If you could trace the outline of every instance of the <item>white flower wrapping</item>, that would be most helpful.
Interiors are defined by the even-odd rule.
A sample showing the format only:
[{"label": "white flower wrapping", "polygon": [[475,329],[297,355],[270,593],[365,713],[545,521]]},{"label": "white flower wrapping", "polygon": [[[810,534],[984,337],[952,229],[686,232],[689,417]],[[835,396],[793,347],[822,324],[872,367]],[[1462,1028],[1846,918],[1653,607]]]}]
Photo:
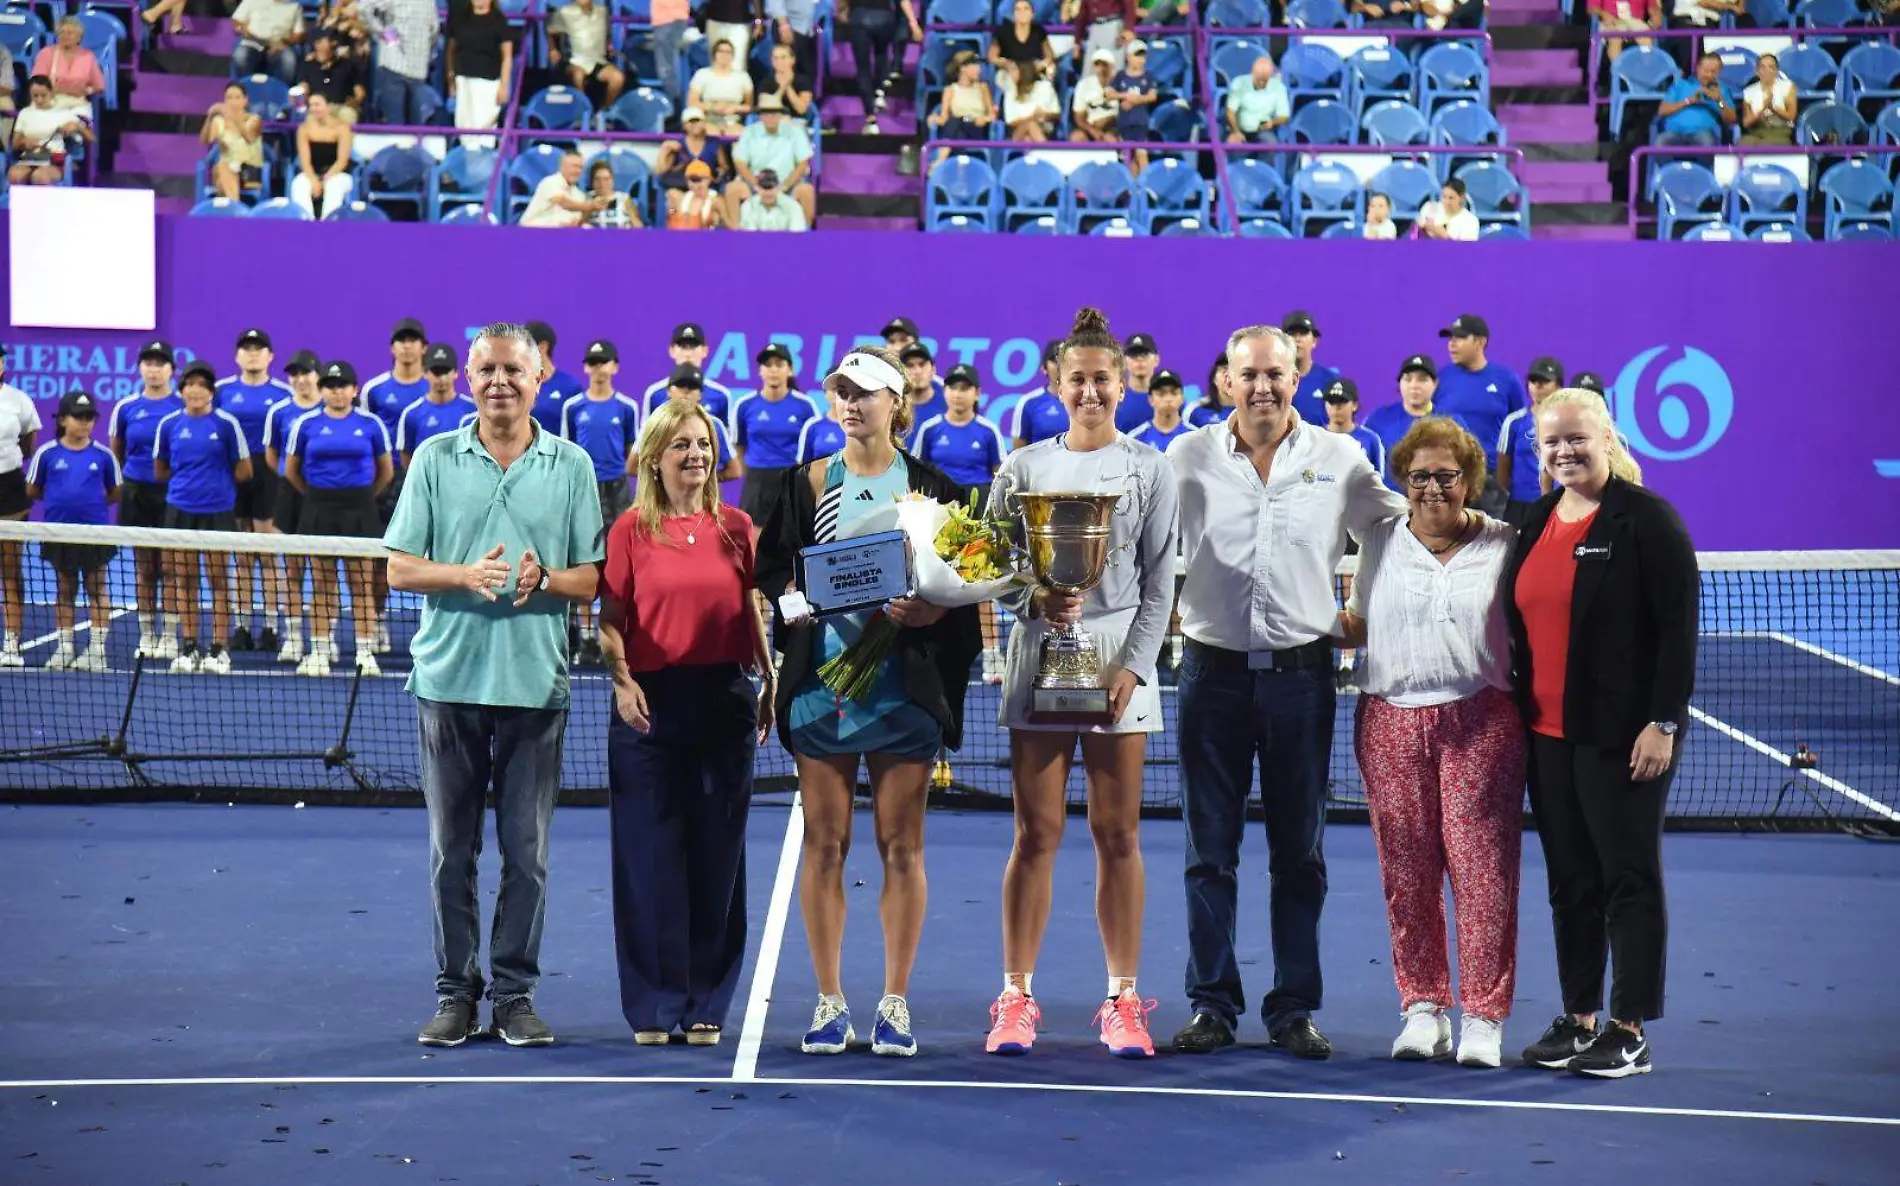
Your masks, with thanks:
[{"label": "white flower wrapping", "polygon": [[979,581],[967,581],[952,564],[937,555],[936,538],[951,515],[948,506],[929,498],[909,498],[891,502],[869,512],[852,527],[846,538],[900,530],[907,536],[915,579],[915,595],[924,602],[947,608],[959,608],[992,600],[1030,580],[1028,573],[1020,569],[997,578]]}]

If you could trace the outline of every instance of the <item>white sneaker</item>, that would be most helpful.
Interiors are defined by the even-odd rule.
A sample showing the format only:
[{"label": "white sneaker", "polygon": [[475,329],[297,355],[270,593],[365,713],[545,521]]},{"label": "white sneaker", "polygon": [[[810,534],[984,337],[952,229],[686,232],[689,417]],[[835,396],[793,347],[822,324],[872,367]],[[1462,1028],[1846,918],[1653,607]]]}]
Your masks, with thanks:
[{"label": "white sneaker", "polygon": [[50,656],[45,664],[45,670],[71,670],[75,665],[75,654],[70,646],[61,646]]},{"label": "white sneaker", "polygon": [[881,132],[878,120],[874,118],[867,118],[864,123],[863,134],[875,136],[881,134]]},{"label": "white sneaker", "polygon": [[297,663],[303,658],[304,652],[303,640],[300,636],[292,635],[284,638],[277,655],[277,662],[284,663]]},{"label": "white sneaker", "polygon": [[1419,1061],[1448,1056],[1452,1051],[1450,1022],[1439,1006],[1431,1002],[1416,1002],[1405,1010],[1405,1026],[1392,1046],[1391,1057],[1398,1060]]},{"label": "white sneaker", "polygon": [[299,676],[328,676],[330,672],[330,662],[326,651],[319,647],[311,650],[298,664],[296,672]]},{"label": "white sneaker", "polygon": [[356,658],[356,670],[362,677],[379,677],[382,673],[373,653],[366,651],[358,651]]},{"label": "white sneaker", "polygon": [[0,646],[0,668],[23,668],[26,663],[17,643],[13,644]]},{"label": "white sneaker", "polygon": [[198,668],[199,673],[226,675],[231,672],[231,659],[228,651],[221,646],[215,646],[209,654],[200,661]]},{"label": "white sneaker", "polygon": [[1461,1032],[1456,1059],[1462,1065],[1474,1067],[1497,1068],[1501,1062],[1502,1023],[1466,1013],[1462,1018]]},{"label": "white sneaker", "polygon": [[386,621],[380,621],[376,630],[373,648],[374,654],[388,654],[392,649],[390,633]]},{"label": "white sneaker", "polygon": [[110,669],[104,651],[103,645],[96,642],[91,648],[77,657],[70,668],[74,671],[89,673],[105,673]]},{"label": "white sneaker", "polygon": [[195,646],[186,646],[172,661],[169,669],[172,674],[195,674],[201,669],[202,660],[200,654]]},{"label": "white sneaker", "polygon": [[982,679],[985,684],[996,685],[1002,682],[1005,664],[1004,657],[998,649],[987,648],[982,651],[981,672]]},{"label": "white sneaker", "polygon": [[154,643],[152,649],[148,652],[151,658],[161,660],[174,660],[179,657],[179,643],[176,636],[160,636]]}]

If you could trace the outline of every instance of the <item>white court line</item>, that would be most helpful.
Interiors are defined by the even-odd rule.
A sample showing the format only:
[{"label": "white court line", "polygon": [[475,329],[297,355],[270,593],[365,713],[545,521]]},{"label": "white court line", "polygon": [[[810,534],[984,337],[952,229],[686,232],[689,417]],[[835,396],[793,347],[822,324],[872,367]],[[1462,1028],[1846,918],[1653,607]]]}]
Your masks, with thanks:
[{"label": "white court line", "polygon": [[[1829,1124],[1900,1128],[1900,1117],[1844,1115],[1546,1101],[1420,1097],[1368,1094],[1100,1084],[1008,1083],[976,1081],[771,1077],[751,1080],[763,1086],[1031,1092],[1414,1106]],[[151,1078],[0,1081],[0,1089],[35,1090],[128,1087],[488,1085],[492,1086],[589,1085],[634,1086],[722,1086],[733,1081],[723,1077],[647,1076],[301,1076],[265,1077]]]},{"label": "white court line", "polygon": [[[1797,773],[1893,822],[1900,823],[1900,813],[1844,783],[1815,769],[1799,769]],[[1692,717],[1737,742],[1788,767],[1790,756],[1747,733],[1691,706],[1689,710]]]},{"label": "white court line", "polygon": [[754,1081],[766,1020],[796,879],[804,832],[801,797],[795,791],[781,849],[750,992],[743,1020],[731,1080]]},{"label": "white court line", "polygon": [[[57,641],[58,635],[56,631],[22,643],[20,648],[25,651]],[[108,624],[133,611],[129,609],[117,609],[109,614]],[[90,622],[89,616],[86,621],[76,623],[74,629],[76,633],[89,630]]]},{"label": "white court line", "polygon": [[1900,677],[1880,669],[1859,662],[1829,650],[1779,632],[1763,632],[1766,637],[1844,666],[1858,673],[1900,687]]}]

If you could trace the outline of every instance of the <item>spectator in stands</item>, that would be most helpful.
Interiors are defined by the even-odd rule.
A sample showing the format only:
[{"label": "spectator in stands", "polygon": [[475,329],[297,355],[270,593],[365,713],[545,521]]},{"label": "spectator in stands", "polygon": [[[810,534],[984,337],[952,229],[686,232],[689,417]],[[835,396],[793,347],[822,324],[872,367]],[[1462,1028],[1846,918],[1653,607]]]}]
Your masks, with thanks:
[{"label": "spectator in stands", "polygon": [[654,171],[661,186],[669,191],[685,190],[688,185],[686,170],[689,163],[697,161],[708,167],[708,181],[718,182],[730,174],[725,144],[708,135],[704,113],[698,107],[688,107],[681,113],[681,135],[662,144],[654,165]]},{"label": "spectator in stands", "polygon": [[[1752,26],[1756,23],[1748,11],[1746,0],[1674,0],[1667,21],[1670,28],[1707,30],[1714,29],[1722,23],[1724,16],[1733,17],[1731,24]],[[1668,48],[1680,65],[1689,66],[1688,55],[1693,43],[1687,38],[1672,39]]]},{"label": "spectator in stands", "polygon": [[589,94],[600,109],[612,106],[624,89],[627,77],[614,63],[610,40],[610,19],[607,5],[596,0],[573,0],[548,17],[546,32],[551,43],[548,52],[549,63],[566,79],[568,85]]},{"label": "spectator in stands", "polygon": [[[776,95],[760,98],[758,120],[747,126],[732,150],[732,161],[737,178],[726,187],[729,221],[737,224],[741,206],[760,185],[760,176],[769,170],[776,179],[776,185],[800,207],[804,226],[775,229],[807,229],[815,218],[815,192],[808,180],[812,150],[804,121],[787,119]],[[783,219],[784,215],[772,215],[773,220]],[[764,203],[767,209],[778,201]]]},{"label": "spectator in stands", "polygon": [[793,47],[796,70],[807,79],[815,77],[817,69],[817,22],[820,10],[818,0],[765,0],[765,12],[771,24],[773,37],[780,44]]},{"label": "spectator in stands", "polygon": [[1756,79],[1744,89],[1741,101],[1741,143],[1745,145],[1792,145],[1798,102],[1794,83],[1780,73],[1776,54],[1762,54],[1756,62]]},{"label": "spectator in stands", "polygon": [[295,0],[241,0],[231,17],[232,28],[238,39],[232,53],[232,73],[240,77],[265,73],[289,86],[297,81],[298,57],[296,46],[303,42],[305,33],[302,5]]},{"label": "spectator in stands", "polygon": [[289,197],[315,219],[349,201],[353,190],[353,180],[349,171],[353,134],[351,125],[338,118],[325,97],[317,93],[306,97],[306,113],[298,127],[296,138],[299,171],[291,180]]},{"label": "spectator in stands", "polygon": [[693,160],[684,168],[685,190],[671,189],[666,190],[667,216],[666,225],[669,230],[700,230],[719,229],[727,226],[725,200],[712,191],[713,173],[704,160]]},{"label": "spectator in stands", "polygon": [[[1602,33],[1639,32],[1661,27],[1663,23],[1662,0],[1589,0],[1588,9]],[[1611,38],[1605,42],[1605,53],[1610,63],[1616,61],[1624,46],[1624,38]],[[1634,40],[1639,47],[1651,48],[1655,43],[1653,38],[1638,37]]]},{"label": "spectator in stands", "polygon": [[1061,113],[1060,102],[1049,79],[1032,70],[1021,70],[1000,79],[1004,93],[1003,116],[1011,140],[1021,142],[1045,142],[1054,134]]},{"label": "spectator in stands", "polygon": [[[105,526],[110,506],[119,500],[122,481],[119,464],[109,449],[93,440],[98,405],[84,390],[73,390],[60,398],[56,421],[58,436],[34,452],[24,480],[26,497],[40,503],[43,521]],[[107,651],[112,609],[106,571],[117,549],[107,544],[44,543],[41,556],[57,575],[54,614],[56,649],[46,662],[46,669],[101,673],[108,670]],[[21,592],[18,543],[0,544],[0,574],[10,573],[7,636],[0,644],[0,667],[21,667],[25,663],[19,649]],[[89,647],[80,655],[75,644],[75,623],[78,592],[83,583],[88,603]],[[0,517],[23,518],[25,512]]]},{"label": "spectator in stands", "polygon": [[586,219],[605,209],[605,203],[590,196],[579,187],[585,162],[578,151],[570,149],[562,153],[558,168],[538,182],[528,205],[518,222],[520,226],[560,228],[581,226]]},{"label": "spectator in stands", "polygon": [[884,91],[888,78],[901,67],[901,57],[897,52],[900,14],[908,26],[912,41],[922,44],[923,34],[911,0],[844,0],[845,33],[852,47],[865,121],[864,132],[870,135],[879,134],[877,114],[884,106]]},{"label": "spectator in stands", "polygon": [[761,0],[704,0],[699,7],[699,14],[705,19],[704,34],[708,42],[715,45],[724,40],[732,46],[735,61],[744,69],[749,57],[755,30],[762,30],[764,18]]},{"label": "spectator in stands", "polygon": [[758,171],[755,179],[757,190],[740,204],[738,226],[741,231],[804,231],[811,228],[798,201],[785,198],[781,192],[778,175],[770,168]]},{"label": "spectator in stands", "polygon": [[[436,99],[427,82],[439,23],[435,0],[359,0],[367,31],[379,38],[371,86],[372,104],[377,119],[385,124],[424,124]],[[573,5],[560,13],[572,12]]]},{"label": "spectator in stands", "polygon": [[1117,409],[1117,431],[1131,433],[1149,421],[1151,416],[1150,391],[1153,378],[1159,367],[1160,359],[1155,341],[1150,334],[1136,332],[1122,343],[1122,353],[1125,370],[1123,398]]},{"label": "spectator in stands", "polygon": [[1277,75],[1277,68],[1271,57],[1263,54],[1254,60],[1248,77],[1231,80],[1226,106],[1229,143],[1251,142],[1278,143],[1280,129],[1291,117],[1290,99],[1284,83]]},{"label": "spectator in stands", "polygon": [[[1652,1066],[1643,1024],[1663,1013],[1667,918],[1661,857],[1664,820],[1694,682],[1700,584],[1693,544],[1673,506],[1641,486],[1641,470],[1617,440],[1607,406],[1596,395],[1572,389],[1550,395],[1536,413],[1543,465],[1561,488],[1537,500],[1521,532],[1505,580],[1514,663],[1513,684],[1530,729],[1529,798],[1546,864],[1563,1012],[1523,1055],[1527,1064],[1609,1079],[1647,1072]],[[1608,1024],[1598,1024],[1606,965],[1614,959]]]},{"label": "spectator in stands", "polygon": [[244,190],[257,190],[262,186],[262,120],[248,108],[248,93],[241,83],[234,81],[226,85],[222,100],[210,108],[201,126],[200,143],[218,146],[218,155],[211,168],[211,182],[219,195],[236,201]]},{"label": "spectator in stands", "polygon": [[683,93],[680,75],[680,55],[686,34],[692,27],[692,11],[688,0],[653,0],[650,6],[649,19],[651,23],[648,40],[661,90],[675,109],[682,107]]},{"label": "spectator in stands", "polygon": [[1488,0],[1421,0],[1419,7],[1426,17],[1426,27],[1435,30],[1450,28],[1477,30],[1483,27]]},{"label": "spectator in stands", "polygon": [[1136,0],[1080,0],[1074,19],[1074,59],[1078,65],[1086,58],[1092,63],[1097,52],[1106,51],[1110,54],[1111,72],[1119,67],[1122,48],[1134,39],[1134,31],[1139,19]]},{"label": "spectator in stands", "polygon": [[[1496,469],[1495,447],[1504,418],[1528,401],[1518,376],[1506,366],[1487,361],[1489,330],[1484,318],[1469,313],[1461,315],[1439,334],[1446,339],[1451,366],[1440,375],[1434,398],[1437,411],[1458,418],[1487,450],[1487,465]],[[1505,499],[1502,490],[1487,490],[1479,506],[1493,515],[1501,513]]]},{"label": "spectator in stands", "polygon": [[1670,85],[1658,107],[1661,125],[1653,143],[1661,146],[1685,146],[1714,147],[1721,143],[1725,129],[1738,121],[1732,95],[1720,80],[1722,61],[1716,53],[1704,53],[1696,61],[1694,77],[1679,79]]},{"label": "spectator in stands", "polygon": [[99,61],[93,51],[82,44],[84,26],[76,14],[61,17],[56,27],[55,43],[41,50],[33,60],[30,75],[49,78],[55,107],[63,111],[83,114],[86,119],[91,119],[93,99],[105,91],[105,81]]},{"label": "spectator in stands", "polygon": [[597,229],[621,229],[638,228],[644,225],[637,208],[627,193],[616,190],[616,180],[611,162],[599,158],[588,167],[586,188],[589,199],[606,204],[587,218],[586,225]]},{"label": "spectator in stands", "polygon": [[784,477],[797,463],[797,446],[806,424],[825,416],[821,404],[795,387],[793,360],[786,347],[774,341],[760,350],[755,358],[760,384],[757,390],[737,397],[730,416],[737,455],[745,471],[740,503],[756,525],[768,521],[782,499]]},{"label": "spectator in stands", "polygon": [[305,94],[323,94],[338,118],[348,124],[355,125],[366,103],[362,64],[356,59],[338,54],[338,34],[334,29],[320,28],[313,35],[309,51],[300,68],[299,83]]},{"label": "spectator in stands", "polygon": [[1161,370],[1154,373],[1148,397],[1151,418],[1130,433],[1130,437],[1165,453],[1180,438],[1195,428],[1183,419],[1184,401],[1183,386],[1179,375],[1170,370]]},{"label": "spectator in stands", "polygon": [[336,37],[338,55],[355,60],[366,75],[372,58],[368,27],[359,6],[359,0],[327,0],[319,10],[318,27],[332,30]]},{"label": "spectator in stands", "polygon": [[16,109],[14,61],[6,45],[0,44],[0,138],[10,143],[11,122]]},{"label": "spectator in stands", "polygon": [[648,385],[641,395],[643,416],[651,416],[671,395],[668,389],[673,374],[683,367],[690,367],[699,377],[700,387],[693,390],[692,398],[703,399],[715,418],[723,422],[728,418],[732,399],[730,390],[720,383],[705,379],[700,371],[710,352],[709,340],[703,326],[688,322],[676,325],[669,339],[668,352],[671,368],[667,375]]},{"label": "spectator in stands", "polygon": [[1505,522],[1521,527],[1528,517],[1531,505],[1548,489],[1548,476],[1543,474],[1535,427],[1536,407],[1564,385],[1564,372],[1561,362],[1553,357],[1546,356],[1536,359],[1527,373],[1526,385],[1531,405],[1513,411],[1502,423],[1496,447],[1496,485],[1505,492],[1507,499],[1501,515]]},{"label": "spectator in stands", "polygon": [[1423,4],[1414,0],[1352,0],[1349,10],[1352,14],[1363,17],[1365,27],[1413,27],[1415,15],[1422,11]]},{"label": "spectator in stands", "polygon": [[1356,381],[1342,376],[1334,380],[1321,394],[1326,417],[1323,424],[1327,431],[1348,436],[1357,443],[1376,472],[1383,477],[1386,473],[1386,450],[1383,440],[1368,428],[1358,423],[1359,395]]},{"label": "spectator in stands", "polygon": [[187,0],[154,0],[144,5],[140,13],[141,19],[148,29],[155,29],[160,20],[169,17],[166,33],[174,35],[190,30],[190,22],[185,12]]},{"label": "spectator in stands", "polygon": [[716,135],[738,135],[753,104],[753,87],[749,75],[737,64],[732,45],[726,41],[712,45],[710,65],[697,71],[690,81],[687,98],[689,109],[698,109],[706,116],[708,130]]},{"label": "spectator in stands", "polygon": [[[533,1009],[546,898],[548,835],[556,797],[569,704],[568,609],[596,598],[603,533],[592,466],[580,448],[538,429],[528,413],[536,401],[541,360],[524,326],[499,324],[482,329],[469,350],[466,374],[478,405],[476,421],[419,449],[398,510],[385,535],[390,585],[424,597],[409,686],[420,718],[422,786],[430,817],[430,869],[437,957],[437,1014],[417,1036],[425,1046],[458,1046],[478,1032],[475,1013],[484,990],[481,963],[481,910],[477,883],[486,801],[493,790],[502,869],[489,952],[493,1031],[510,1046],[549,1046],[555,1036]],[[506,482],[507,532],[490,543]]]},{"label": "spectator in stands", "polygon": [[[1155,79],[1146,72],[1147,50],[1145,41],[1135,40],[1127,44],[1122,70],[1113,81],[1112,91],[1119,106],[1117,117],[1117,134],[1121,140],[1138,142],[1150,139],[1150,122],[1154,106],[1160,98]],[[1135,149],[1130,152],[1130,169],[1138,174],[1147,166],[1148,154],[1146,149]]]},{"label": "spectator in stands", "polygon": [[1112,141],[1118,139],[1117,126],[1120,104],[1114,93],[1113,82],[1117,57],[1111,50],[1097,50],[1090,56],[1090,73],[1078,79],[1073,89],[1071,100],[1072,115],[1070,141],[1095,142]]},{"label": "spectator in stands", "polygon": [[[302,350],[293,355],[284,368],[292,393],[291,398],[274,405],[265,417],[263,461],[273,472],[276,485],[273,510],[274,522],[281,531],[296,533],[300,526],[302,495],[284,479],[288,440],[296,421],[324,406],[318,383],[319,360],[312,351]],[[278,663],[299,663],[304,656],[304,635],[306,559],[302,554],[291,552],[284,555],[280,597],[275,606],[282,619],[281,645],[275,658]]]},{"label": "spectator in stands", "polygon": [[1404,475],[1410,512],[1380,521],[1364,536],[1357,576],[1338,630],[1346,642],[1367,647],[1364,680],[1354,741],[1366,788],[1392,938],[1393,967],[1406,1024],[1391,1050],[1393,1059],[1427,1060],[1451,1055],[1452,978],[1447,952],[1444,895],[1448,870],[1456,915],[1462,1031],[1456,1057],[1463,1066],[1499,1067],[1503,1021],[1510,1015],[1515,981],[1522,803],[1527,747],[1521,715],[1510,693],[1511,659],[1504,578],[1516,531],[1469,508],[1484,480],[1484,453],[1466,430],[1439,418],[1415,425],[1393,454],[1393,468]]},{"label": "spectator in stands", "polygon": [[1197,428],[1224,420],[1232,413],[1232,403],[1226,387],[1228,360],[1224,349],[1216,358],[1210,368],[1207,385],[1200,401],[1189,411],[1188,418],[1190,425]]},{"label": "spectator in stands", "polygon": [[913,423],[933,418],[940,414],[945,406],[945,384],[936,377],[934,357],[928,346],[920,341],[914,341],[898,353],[905,372],[905,397],[913,413]]},{"label": "spectator in stands", "polygon": [[[953,366],[946,380],[942,411],[919,422],[912,438],[913,453],[922,460],[937,466],[964,490],[962,504],[984,514],[988,509],[994,477],[1009,449],[1000,429],[990,420],[979,415],[980,387],[975,369],[967,365]],[[994,602],[985,601],[980,607],[983,646],[980,675],[986,684],[1000,684],[1004,665],[999,643]]]},{"label": "spectator in stands", "polygon": [[1467,188],[1464,180],[1454,177],[1446,180],[1441,189],[1439,199],[1425,204],[1421,209],[1414,225],[1420,237],[1454,241],[1475,242],[1479,237],[1480,225],[1474,212],[1469,209]]},{"label": "spectator in stands", "polygon": [[1036,20],[1033,0],[1013,0],[1010,21],[998,25],[994,31],[988,51],[988,60],[997,70],[1006,92],[1027,90],[1027,85],[1039,79],[1052,79],[1055,74],[1055,57],[1046,28]]},{"label": "spectator in stands", "polygon": [[[30,479],[26,471],[26,459],[34,455],[43,422],[33,401],[15,386],[0,382],[0,520],[26,520],[33,500],[28,491]],[[20,543],[0,539],[0,603],[4,608],[4,628],[0,635],[0,667],[23,667],[19,638],[23,630],[25,597]],[[4,379],[5,353],[0,348],[0,379]]]},{"label": "spectator in stands", "polygon": [[[938,110],[928,115],[927,125],[933,138],[952,140],[982,140],[988,138],[990,126],[996,117],[991,87],[982,77],[982,63],[975,52],[966,50],[955,55],[949,65],[950,84],[941,92]],[[939,148],[935,159],[940,162],[949,156],[949,148]]]},{"label": "spectator in stands", "polygon": [[[449,97],[455,100],[455,123],[460,128],[486,128],[495,126],[499,116],[509,103],[514,57],[514,31],[494,0],[468,0],[451,6],[444,53],[444,72],[449,81]],[[487,148],[493,145],[492,137],[463,137],[464,147]]]},{"label": "spectator in stands", "polygon": [[80,115],[56,106],[50,79],[36,74],[29,81],[30,105],[16,116],[12,134],[13,161],[8,170],[8,181],[13,184],[57,185],[64,179],[67,157],[72,139],[90,143],[95,137],[88,121]]},{"label": "spectator in stands", "polygon": [[[189,363],[178,378],[182,408],[160,421],[154,438],[153,459],[156,479],[166,484],[167,529],[200,532],[234,532],[238,485],[250,480],[251,460],[243,429],[234,416],[215,406],[215,373],[202,361]],[[173,674],[228,674],[232,664],[225,643],[230,627],[230,555],[221,551],[198,552],[180,549],[164,552],[170,609],[167,620],[167,637],[175,624],[183,631],[182,642],[170,669]],[[211,629],[207,636],[201,633],[200,581],[210,589]],[[199,637],[211,639],[208,652],[200,650]]]},{"label": "spectator in stands", "polygon": [[1310,313],[1304,310],[1294,310],[1284,315],[1281,327],[1296,347],[1296,368],[1299,378],[1292,406],[1304,422],[1322,427],[1327,421],[1321,394],[1341,376],[1339,370],[1316,361],[1316,352],[1321,333]]},{"label": "spectator in stands", "polygon": [[1369,240],[1396,240],[1397,228],[1391,216],[1391,203],[1389,195],[1375,191],[1367,197],[1367,220],[1361,236]]},{"label": "spectator in stands", "polygon": [[791,45],[780,44],[772,46],[768,67],[755,82],[755,95],[760,102],[768,95],[776,97],[791,118],[804,120],[811,110],[814,97],[812,77],[798,72],[795,51]]}]

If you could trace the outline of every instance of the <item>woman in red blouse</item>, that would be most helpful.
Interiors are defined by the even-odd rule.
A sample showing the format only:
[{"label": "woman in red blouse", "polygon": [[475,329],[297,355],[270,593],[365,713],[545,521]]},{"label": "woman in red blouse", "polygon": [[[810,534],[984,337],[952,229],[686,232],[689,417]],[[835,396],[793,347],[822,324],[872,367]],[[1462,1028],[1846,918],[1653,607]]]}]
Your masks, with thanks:
[{"label": "woman in red blouse", "polygon": [[[1601,395],[1573,387],[1545,397],[1535,415],[1540,456],[1555,488],[1530,507],[1507,578],[1513,647],[1513,684],[1531,730],[1529,792],[1547,868],[1563,1013],[1523,1055],[1533,1065],[1610,1079],[1651,1070],[1644,1023],[1662,1017],[1667,923],[1661,863],[1661,831],[1692,692],[1697,635],[1699,579],[1692,542],[1673,506],[1640,486],[1640,470],[1621,445]],[[1606,966],[1613,961],[1609,1022],[1598,1025]]]},{"label": "woman in red blouse", "polygon": [[633,506],[609,527],[603,572],[600,641],[615,687],[608,742],[615,930],[623,1013],[641,1045],[663,1045],[680,1029],[690,1045],[716,1046],[738,982],[746,941],[744,849],[756,747],[769,731],[774,678],[764,626],[752,596],[755,558],[750,517],[719,502],[715,426],[702,405],[674,399],[655,411],[643,432],[637,457],[639,484]]}]

